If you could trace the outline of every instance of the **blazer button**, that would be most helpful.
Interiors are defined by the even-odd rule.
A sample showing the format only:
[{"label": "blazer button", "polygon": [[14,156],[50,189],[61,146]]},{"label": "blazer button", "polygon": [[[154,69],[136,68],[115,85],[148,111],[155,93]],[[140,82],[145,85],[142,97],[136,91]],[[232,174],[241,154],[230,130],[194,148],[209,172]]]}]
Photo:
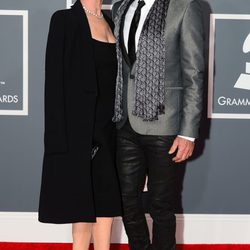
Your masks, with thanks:
[{"label": "blazer button", "polygon": [[135,77],[136,76],[131,74],[130,77],[130,79],[134,79]]}]

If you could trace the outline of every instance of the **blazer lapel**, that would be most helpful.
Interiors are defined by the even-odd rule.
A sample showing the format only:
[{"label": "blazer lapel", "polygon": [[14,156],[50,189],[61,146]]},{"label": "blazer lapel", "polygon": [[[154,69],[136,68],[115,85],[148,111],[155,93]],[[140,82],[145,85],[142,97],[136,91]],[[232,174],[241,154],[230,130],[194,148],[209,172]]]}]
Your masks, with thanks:
[{"label": "blazer lapel", "polygon": [[129,58],[128,53],[125,46],[124,39],[124,31],[123,33],[125,18],[126,14],[131,4],[134,0],[125,0],[121,5],[118,10],[117,15],[115,19],[115,24],[116,28],[115,29],[116,37],[119,33],[119,40],[118,42],[120,46],[121,50],[123,56],[125,61],[128,65],[130,67],[132,66]]},{"label": "blazer lapel", "polygon": [[127,11],[129,7],[129,4],[128,6],[122,17],[120,28],[120,42],[119,40],[121,51],[126,63],[131,67],[131,63],[128,55],[128,52],[125,45],[124,36],[124,26],[125,18]]}]

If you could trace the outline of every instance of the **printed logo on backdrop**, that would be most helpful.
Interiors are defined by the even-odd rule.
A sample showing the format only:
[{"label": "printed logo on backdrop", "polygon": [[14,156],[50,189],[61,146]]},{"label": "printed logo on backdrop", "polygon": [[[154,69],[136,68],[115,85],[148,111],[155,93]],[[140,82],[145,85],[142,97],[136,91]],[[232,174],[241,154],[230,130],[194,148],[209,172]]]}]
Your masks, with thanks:
[{"label": "printed logo on backdrop", "polygon": [[0,10],[0,32],[1,36],[0,49],[0,115],[28,115],[28,11],[8,10]]},{"label": "printed logo on backdrop", "polygon": [[69,8],[77,1],[75,0],[66,0],[66,7]]},{"label": "printed logo on backdrop", "polygon": [[209,63],[209,77],[208,116],[209,118],[250,119],[250,15],[215,14],[211,14],[210,25],[210,40]]}]

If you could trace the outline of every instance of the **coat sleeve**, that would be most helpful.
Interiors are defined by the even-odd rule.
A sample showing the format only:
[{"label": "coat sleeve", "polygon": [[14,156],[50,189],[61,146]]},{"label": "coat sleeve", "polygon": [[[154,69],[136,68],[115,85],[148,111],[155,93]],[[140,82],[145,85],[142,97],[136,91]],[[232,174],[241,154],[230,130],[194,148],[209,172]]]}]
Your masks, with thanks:
[{"label": "coat sleeve", "polygon": [[183,99],[182,103],[183,107],[181,121],[181,125],[179,133],[181,135],[196,138],[198,137],[199,124],[201,118],[202,108],[204,73],[204,34],[203,21],[201,7],[198,1],[194,0],[189,3],[189,4],[185,12],[182,24],[180,37],[181,59],[181,63],[183,83],[184,88],[183,91]]},{"label": "coat sleeve", "polygon": [[44,98],[45,104],[45,128],[44,139],[45,153],[67,152],[67,146],[65,113],[64,82],[63,72],[64,58],[64,16],[62,11],[58,11],[53,14],[50,23],[50,27],[48,36],[46,52],[45,69],[45,94]]}]

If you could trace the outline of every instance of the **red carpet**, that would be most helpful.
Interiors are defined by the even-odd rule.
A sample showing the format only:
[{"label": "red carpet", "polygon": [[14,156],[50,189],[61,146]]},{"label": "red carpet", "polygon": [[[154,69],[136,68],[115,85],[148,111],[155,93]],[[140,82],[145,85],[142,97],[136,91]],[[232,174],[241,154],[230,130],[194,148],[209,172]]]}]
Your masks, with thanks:
[{"label": "red carpet", "polygon": [[[0,250],[72,250],[72,246],[71,244],[51,243],[10,243],[0,242]],[[224,245],[217,244],[215,245],[200,245],[196,244],[198,245],[178,245],[176,250],[246,250],[250,250],[250,245],[232,245],[234,244]],[[129,250],[128,246],[125,244],[114,244],[111,246],[111,250]],[[89,250],[93,250],[92,246]]]}]

